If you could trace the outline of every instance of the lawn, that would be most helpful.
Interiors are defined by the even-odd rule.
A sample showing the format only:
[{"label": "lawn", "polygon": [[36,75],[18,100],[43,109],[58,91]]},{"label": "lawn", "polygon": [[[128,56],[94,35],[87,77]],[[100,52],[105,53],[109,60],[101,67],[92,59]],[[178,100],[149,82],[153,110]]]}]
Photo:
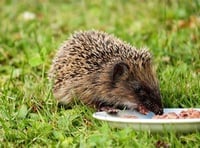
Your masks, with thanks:
[{"label": "lawn", "polygon": [[110,127],[106,122],[98,121],[92,117],[93,110],[79,104],[70,109],[59,108],[57,103],[52,94],[51,85],[47,79],[47,75],[52,59],[61,43],[68,38],[70,34],[77,30],[84,30],[93,29],[102,30],[112,34],[124,40],[137,47],[148,47],[154,57],[154,62],[158,75],[164,107],[200,107],[200,0],[153,0],[97,0],[91,1],[65,0],[1,0],[0,3],[0,110],[0,147],[106,147],[185,147],[198,148],[200,145],[200,131],[189,133],[178,133],[172,132],[154,133],[147,131],[138,132],[130,128],[118,129]]}]

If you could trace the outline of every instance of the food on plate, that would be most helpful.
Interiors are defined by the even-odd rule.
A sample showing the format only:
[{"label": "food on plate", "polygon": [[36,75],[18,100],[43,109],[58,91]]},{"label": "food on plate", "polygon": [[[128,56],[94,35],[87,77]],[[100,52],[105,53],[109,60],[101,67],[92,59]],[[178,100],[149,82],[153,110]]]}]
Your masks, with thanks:
[{"label": "food on plate", "polygon": [[134,115],[124,115],[121,117],[126,118],[131,118],[129,119],[133,118],[131,119],[137,119],[138,117]]},{"label": "food on plate", "polygon": [[178,114],[174,112],[170,112],[162,115],[157,115],[153,116],[153,119],[189,119],[200,118],[200,111],[193,109],[187,109],[189,110],[184,110],[182,111]]},{"label": "food on plate", "polygon": [[[162,115],[155,115],[151,118],[154,119],[189,119],[200,118],[200,112],[199,110],[191,109],[186,109],[188,110],[184,110],[179,113],[171,112],[166,113]],[[130,118],[137,119],[138,117],[134,115],[124,115],[120,117],[125,118]],[[139,110],[140,113],[147,115],[148,111],[147,111],[141,106]]]},{"label": "food on plate", "polygon": [[153,116],[153,119],[177,119],[180,117],[174,112],[170,112],[162,115],[157,115]]},{"label": "food on plate", "polygon": [[179,116],[180,114],[180,118],[185,118],[183,119],[188,118],[186,119],[191,118],[200,118],[200,111],[192,109],[187,109],[189,110],[180,112]]}]

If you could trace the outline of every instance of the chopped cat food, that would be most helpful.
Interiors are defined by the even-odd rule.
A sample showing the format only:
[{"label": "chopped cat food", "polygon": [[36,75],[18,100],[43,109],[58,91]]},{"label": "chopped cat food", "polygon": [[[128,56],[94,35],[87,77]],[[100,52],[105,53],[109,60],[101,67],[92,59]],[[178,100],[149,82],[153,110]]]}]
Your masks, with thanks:
[{"label": "chopped cat food", "polygon": [[126,118],[130,118],[137,119],[139,117],[132,115],[124,115],[121,117]]},{"label": "chopped cat food", "polygon": [[171,112],[161,115],[156,115],[152,118],[155,119],[189,119],[200,118],[200,111],[192,109],[188,109],[188,110],[181,111],[179,114],[173,113],[175,112]]},{"label": "chopped cat food", "polygon": [[179,117],[176,113],[172,112],[169,112],[169,113],[161,115],[156,115],[152,118],[155,119],[178,119]]},{"label": "chopped cat food", "polygon": [[200,111],[192,109],[187,109],[189,110],[180,112],[179,116],[181,117],[179,118],[185,118],[183,119],[188,118],[186,119],[191,118],[200,118]]}]

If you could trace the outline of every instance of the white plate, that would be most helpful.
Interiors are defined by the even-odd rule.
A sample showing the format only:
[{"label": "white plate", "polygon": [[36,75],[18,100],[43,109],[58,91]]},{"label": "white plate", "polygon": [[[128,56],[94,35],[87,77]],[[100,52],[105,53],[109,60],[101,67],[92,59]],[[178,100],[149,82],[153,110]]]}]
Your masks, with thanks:
[{"label": "white plate", "polygon": [[[129,127],[139,131],[146,131],[161,132],[166,131],[185,132],[196,131],[200,130],[200,118],[194,119],[152,119],[153,114],[154,115],[151,111],[149,114],[145,115],[142,114],[136,111],[124,110],[126,111],[119,111],[116,115],[114,114],[109,114],[105,112],[97,112],[93,114],[93,117],[97,119],[107,121],[111,126],[120,128]],[[188,110],[190,108],[179,109],[181,108],[165,108],[164,111],[164,113],[172,112],[179,113],[184,110]],[[136,119],[132,118],[127,118],[123,116],[137,116],[137,118]],[[199,110],[200,112],[200,108],[194,108],[195,110]]]}]

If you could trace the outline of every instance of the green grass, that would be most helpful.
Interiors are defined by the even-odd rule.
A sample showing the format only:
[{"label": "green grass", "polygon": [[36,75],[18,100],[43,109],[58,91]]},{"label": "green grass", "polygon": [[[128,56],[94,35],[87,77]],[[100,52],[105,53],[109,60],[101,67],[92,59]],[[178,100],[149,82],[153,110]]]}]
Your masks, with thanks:
[{"label": "green grass", "polygon": [[[200,0],[195,0],[191,1],[185,0],[152,1],[140,0],[112,0],[86,1],[70,0],[66,1],[62,0],[1,0],[0,3],[0,101],[0,147],[99,147],[154,147],[159,143],[173,147],[188,147],[197,148],[200,144],[200,132],[196,132],[184,134],[171,132],[157,133],[152,133],[148,131],[140,132],[135,131],[129,128],[121,129],[115,129],[108,126],[107,123],[93,119],[92,116],[93,111],[82,105],[77,105],[72,109],[67,110],[57,107],[57,103],[52,94],[50,85],[47,79],[47,73],[53,57],[60,44],[75,30],[84,30],[92,28],[105,31],[113,34],[137,47],[147,46],[154,55],[154,61],[160,82],[161,91],[163,98],[164,107],[200,107]],[[23,18],[26,11],[34,14],[34,19],[29,19]]]}]

